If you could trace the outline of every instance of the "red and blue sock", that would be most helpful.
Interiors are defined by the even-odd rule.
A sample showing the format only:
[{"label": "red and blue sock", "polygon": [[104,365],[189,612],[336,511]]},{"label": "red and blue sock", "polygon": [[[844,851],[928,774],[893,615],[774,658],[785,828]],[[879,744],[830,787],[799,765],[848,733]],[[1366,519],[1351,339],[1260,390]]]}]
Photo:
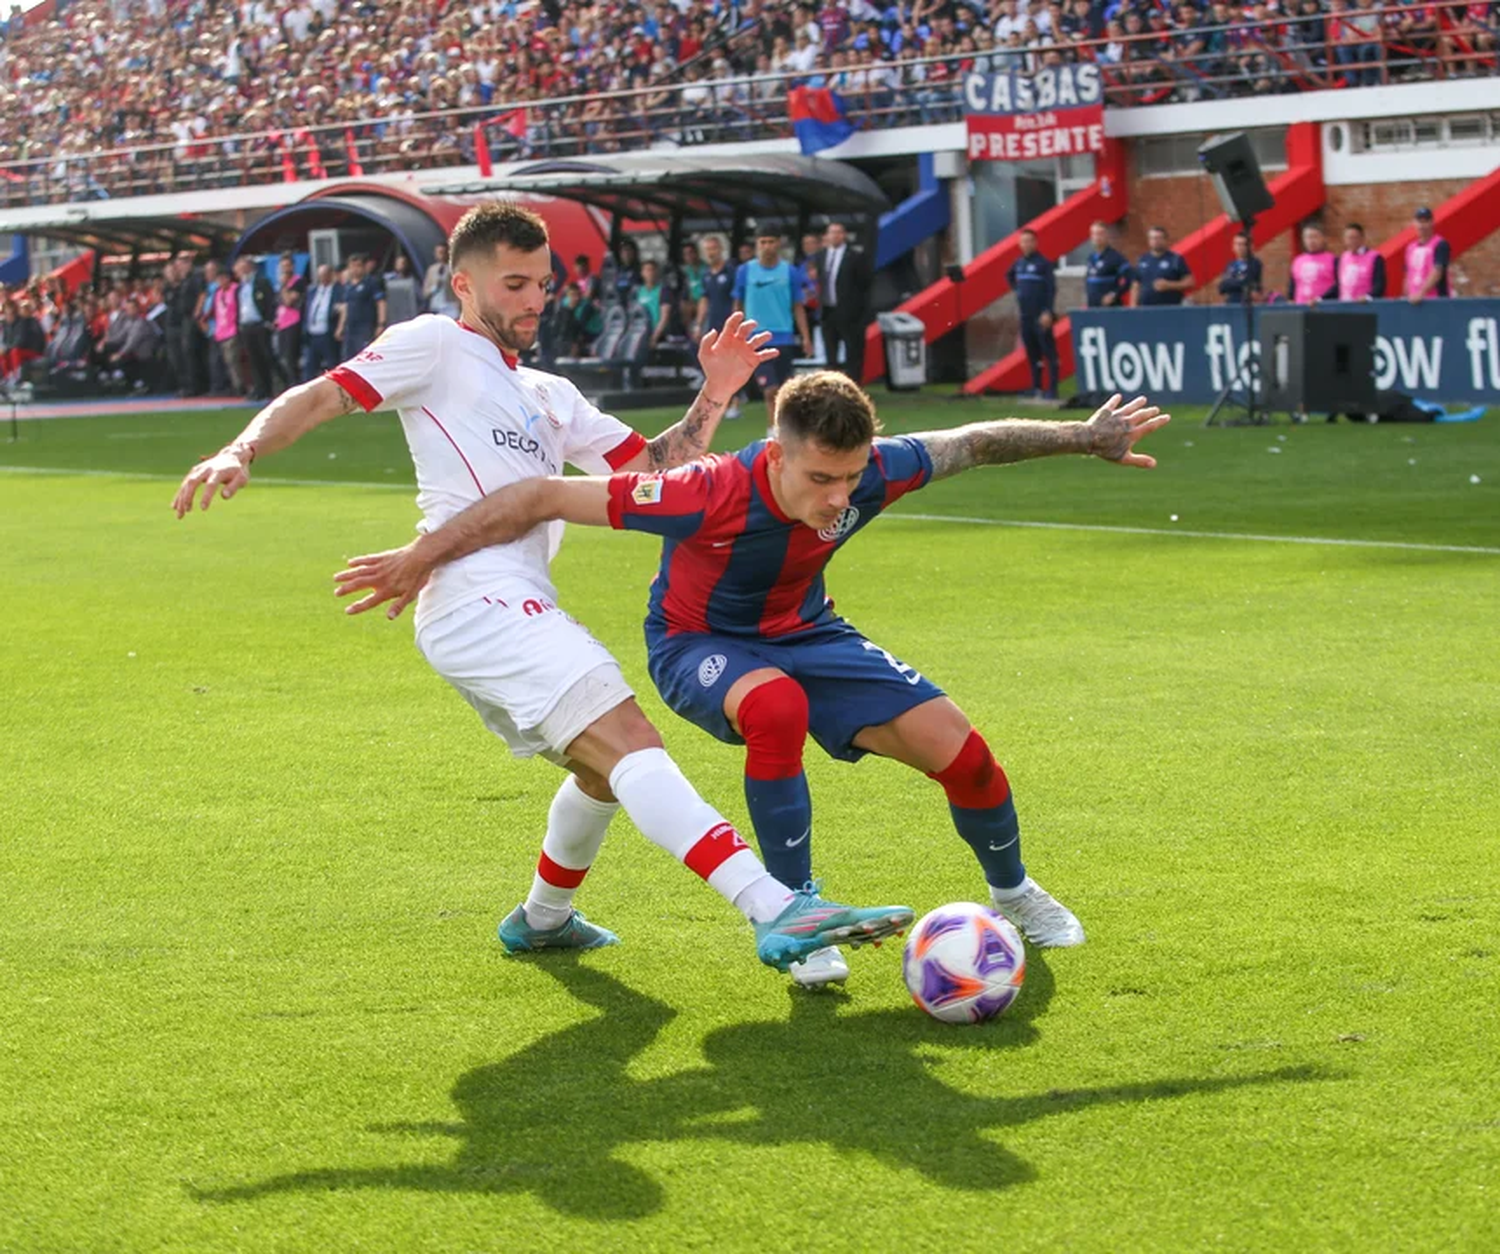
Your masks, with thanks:
[{"label": "red and blue sock", "polygon": [[745,798],[765,866],[778,881],[796,890],[811,880],[811,800],[802,760],[809,724],[809,706],[806,692],[792,678],[783,676],[752,689],[741,702],[738,712],[739,729],[746,743]]},{"label": "red and blue sock", "polygon": [[991,886],[1002,890],[1018,887],[1025,879],[1025,868],[1021,861],[1019,827],[1008,779],[977,730],[972,730],[953,763],[930,777],[941,784],[947,796],[956,830],[973,849]]}]

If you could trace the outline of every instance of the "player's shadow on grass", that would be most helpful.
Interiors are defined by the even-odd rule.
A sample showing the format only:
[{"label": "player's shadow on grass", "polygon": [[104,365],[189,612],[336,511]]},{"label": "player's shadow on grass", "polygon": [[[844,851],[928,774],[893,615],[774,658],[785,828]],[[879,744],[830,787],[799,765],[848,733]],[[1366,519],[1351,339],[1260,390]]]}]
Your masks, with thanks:
[{"label": "player's shadow on grass", "polygon": [[458,1143],[449,1163],[306,1170],[236,1187],[193,1191],[204,1202],[245,1201],[283,1192],[381,1188],[449,1193],[531,1192],[559,1213],[595,1220],[639,1219],[659,1211],[666,1199],[658,1181],[616,1152],[642,1143],[710,1139],[760,1146],[826,1144],[919,1172],[940,1185],[967,1190],[995,1190],[1036,1177],[1035,1169],[984,1134],[1100,1104],[1131,1103],[1321,1077],[1315,1068],[1287,1068],[1244,1077],[1190,1078],[1051,1092],[1022,1098],[966,1095],[937,1078],[923,1052],[934,1045],[982,1051],[1020,1047],[1037,1038],[1032,1019],[1046,1008],[1054,983],[1045,962],[1033,952],[1022,996],[1005,1019],[981,1029],[949,1028],[908,1009],[840,1015],[841,997],[794,992],[790,1019],[717,1028],[703,1040],[708,1066],[647,1082],[629,1078],[626,1070],[675,1014],[670,1007],[562,954],[535,964],[600,1014],[542,1039],[503,1061],[462,1074],[451,1093],[459,1122],[379,1125],[373,1131],[451,1137]]}]

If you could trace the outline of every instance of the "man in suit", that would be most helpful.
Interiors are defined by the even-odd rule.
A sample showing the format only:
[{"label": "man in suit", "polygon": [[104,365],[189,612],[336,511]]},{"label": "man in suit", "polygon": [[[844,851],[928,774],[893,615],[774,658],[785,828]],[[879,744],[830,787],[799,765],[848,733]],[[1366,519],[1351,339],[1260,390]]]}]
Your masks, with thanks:
[{"label": "man in suit", "polygon": [[324,264],[317,269],[316,282],[307,294],[307,335],[306,356],[308,377],[315,377],[338,365],[341,359],[334,333],[337,322],[337,307],[342,301],[342,287],[336,282],[334,268],[330,265]]},{"label": "man in suit", "polygon": [[[839,369],[858,384],[863,382],[865,336],[868,323],[872,267],[865,252],[850,245],[844,223],[831,222],[827,230],[825,247],[816,254],[816,270],[825,348],[829,368]],[[840,361],[840,345],[844,352]]]},{"label": "man in suit", "polygon": [[259,266],[245,255],[235,260],[234,269],[238,282],[238,334],[248,362],[252,389],[246,399],[264,401],[271,399],[273,363],[271,335],[278,303],[274,288]]}]

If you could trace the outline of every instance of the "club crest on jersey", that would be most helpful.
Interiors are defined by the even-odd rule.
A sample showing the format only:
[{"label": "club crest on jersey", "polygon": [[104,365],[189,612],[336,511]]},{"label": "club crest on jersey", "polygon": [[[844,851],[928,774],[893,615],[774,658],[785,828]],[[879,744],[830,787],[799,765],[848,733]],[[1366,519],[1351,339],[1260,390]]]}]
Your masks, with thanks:
[{"label": "club crest on jersey", "polygon": [[818,532],[818,537],[825,542],[835,541],[849,534],[856,526],[860,517],[860,512],[857,506],[849,505],[841,514],[834,524],[824,528]]},{"label": "club crest on jersey", "polygon": [[546,387],[538,384],[535,389],[541,410],[541,415],[534,415],[527,420],[527,427],[528,431],[537,417],[544,417],[550,426],[560,430],[563,424],[553,410],[548,399]]},{"label": "club crest on jersey", "polygon": [[658,504],[662,498],[662,483],[658,478],[639,481],[632,491],[632,499],[635,504],[642,506]]},{"label": "club crest on jersey", "polygon": [[701,685],[706,688],[711,688],[722,675],[727,664],[727,657],[722,654],[713,654],[703,660],[698,669],[698,678]]}]

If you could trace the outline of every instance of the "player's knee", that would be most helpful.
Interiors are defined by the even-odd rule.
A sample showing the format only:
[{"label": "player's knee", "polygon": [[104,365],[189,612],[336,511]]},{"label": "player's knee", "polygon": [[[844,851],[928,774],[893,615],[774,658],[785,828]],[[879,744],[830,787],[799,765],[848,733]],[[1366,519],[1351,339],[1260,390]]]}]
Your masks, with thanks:
[{"label": "player's knee", "polygon": [[754,687],[740,703],[736,719],[747,746],[746,773],[755,779],[778,779],[797,775],[802,769],[803,748],[809,729],[810,709],[806,692],[796,681],[786,675]]},{"label": "player's knee", "polygon": [[963,809],[985,809],[1002,804],[1010,797],[1010,785],[1004,771],[977,730],[971,730],[957,756],[946,768],[931,775],[943,788],[951,804]]}]

